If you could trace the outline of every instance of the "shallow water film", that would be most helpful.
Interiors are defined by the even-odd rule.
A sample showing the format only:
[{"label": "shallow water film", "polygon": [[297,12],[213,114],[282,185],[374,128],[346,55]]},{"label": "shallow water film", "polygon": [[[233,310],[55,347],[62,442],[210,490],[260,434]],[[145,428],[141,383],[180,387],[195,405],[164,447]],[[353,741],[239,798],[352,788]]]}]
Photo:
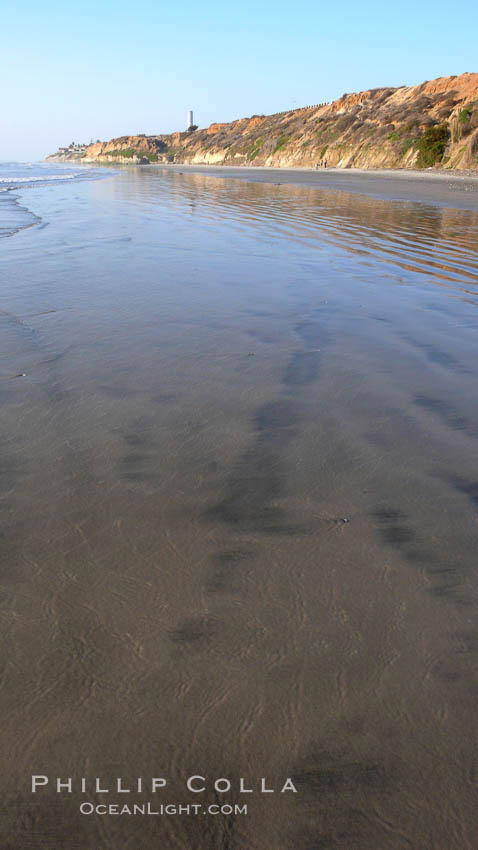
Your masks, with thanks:
[{"label": "shallow water film", "polygon": [[[5,850],[400,850],[477,850],[478,471],[478,212],[425,203],[388,200],[347,191],[220,178],[173,169],[133,168],[106,177],[25,188],[9,204],[24,224],[14,224],[1,242],[1,461],[3,810],[0,843]],[[84,803],[131,808],[132,814],[80,812]],[[197,805],[200,811],[165,812],[165,805]],[[31,794],[31,775],[49,779]],[[152,777],[167,781],[152,791]],[[281,791],[288,778],[296,790]]]}]

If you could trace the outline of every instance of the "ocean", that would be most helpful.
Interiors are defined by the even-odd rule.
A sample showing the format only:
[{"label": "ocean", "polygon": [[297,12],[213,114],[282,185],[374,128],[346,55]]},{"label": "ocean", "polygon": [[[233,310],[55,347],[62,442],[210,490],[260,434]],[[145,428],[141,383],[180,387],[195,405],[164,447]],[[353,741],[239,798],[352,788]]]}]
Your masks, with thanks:
[{"label": "ocean", "polygon": [[[3,848],[55,850],[166,848],[215,850],[475,850],[477,833],[478,547],[478,215],[463,183],[459,201],[430,181],[420,201],[420,180],[411,200],[384,178],[348,178],[331,173],[255,173],[174,167],[93,168],[74,164],[0,164],[1,366],[2,727],[4,787],[0,842]],[[32,795],[31,776],[41,777]]]}]

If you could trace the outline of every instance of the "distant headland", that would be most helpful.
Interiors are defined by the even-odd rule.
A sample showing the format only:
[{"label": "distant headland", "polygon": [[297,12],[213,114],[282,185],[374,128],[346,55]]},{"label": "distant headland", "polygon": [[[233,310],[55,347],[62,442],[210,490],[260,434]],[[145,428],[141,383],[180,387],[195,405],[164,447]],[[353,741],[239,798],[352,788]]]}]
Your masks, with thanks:
[{"label": "distant headland", "polygon": [[169,134],[125,136],[105,142],[98,141],[87,145],[72,143],[46,158],[51,161],[81,161],[87,163],[181,163],[214,165],[311,168],[321,163],[340,168],[434,168],[478,171],[478,73],[464,73],[459,76],[442,77],[411,87],[377,88],[343,96],[336,101],[305,107],[271,115],[255,115],[228,123],[214,123],[202,130],[192,125],[192,112],[186,131]]}]

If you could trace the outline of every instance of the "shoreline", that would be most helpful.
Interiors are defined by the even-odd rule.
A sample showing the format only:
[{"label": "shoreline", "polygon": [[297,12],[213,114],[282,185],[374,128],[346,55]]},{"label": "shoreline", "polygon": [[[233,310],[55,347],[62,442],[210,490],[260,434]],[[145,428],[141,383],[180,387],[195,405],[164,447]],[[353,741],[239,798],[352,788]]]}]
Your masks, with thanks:
[{"label": "shoreline", "polygon": [[201,174],[226,179],[240,179],[250,182],[296,185],[310,188],[350,192],[356,194],[367,194],[384,200],[407,201],[431,204],[442,207],[454,207],[478,212],[478,175],[458,172],[446,173],[436,170],[432,171],[381,169],[346,169],[330,168],[318,170],[303,168],[292,169],[251,167],[152,164],[151,166],[137,166],[142,169],[157,169],[162,168],[175,171]]},{"label": "shoreline", "polygon": [[278,168],[267,166],[238,166],[185,163],[152,163],[148,165],[136,163],[91,161],[87,163],[78,159],[74,164],[118,169],[165,170],[171,172],[198,174],[225,179],[237,179],[253,182],[296,185],[311,188],[342,191],[373,196],[383,200],[406,201],[430,204],[441,207],[450,207],[474,211],[478,211],[478,173],[473,171],[426,169],[380,169],[340,168],[330,167],[318,170],[303,167],[289,168]]}]

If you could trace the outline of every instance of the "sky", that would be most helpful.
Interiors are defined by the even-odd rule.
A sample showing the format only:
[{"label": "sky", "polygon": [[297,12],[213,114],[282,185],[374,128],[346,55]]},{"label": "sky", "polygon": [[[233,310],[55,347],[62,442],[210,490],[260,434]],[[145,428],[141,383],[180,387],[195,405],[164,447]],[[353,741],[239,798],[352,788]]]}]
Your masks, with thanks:
[{"label": "sky", "polygon": [[316,0],[243,0],[239,3],[141,0],[135,4],[121,0],[25,0],[0,0],[1,62],[0,111],[0,161],[27,161],[41,159],[62,145],[137,133],[166,133],[187,128],[187,110],[194,109],[194,123],[204,127],[215,121],[228,121],[258,113],[265,114],[335,99],[344,93],[382,86],[412,85],[440,76],[478,71],[475,35],[478,31],[478,2],[465,0],[455,7],[442,0],[403,0],[399,5],[375,0],[342,0],[335,2]]}]

